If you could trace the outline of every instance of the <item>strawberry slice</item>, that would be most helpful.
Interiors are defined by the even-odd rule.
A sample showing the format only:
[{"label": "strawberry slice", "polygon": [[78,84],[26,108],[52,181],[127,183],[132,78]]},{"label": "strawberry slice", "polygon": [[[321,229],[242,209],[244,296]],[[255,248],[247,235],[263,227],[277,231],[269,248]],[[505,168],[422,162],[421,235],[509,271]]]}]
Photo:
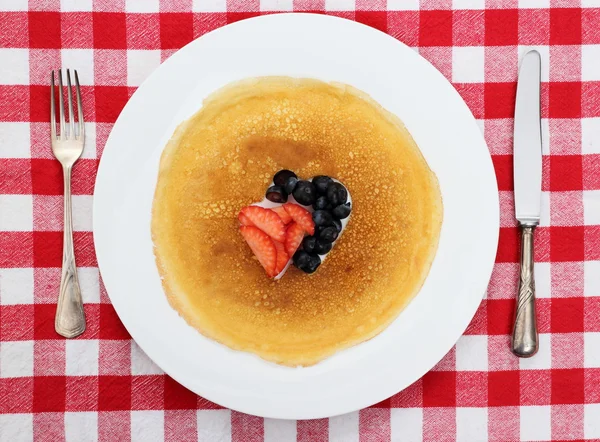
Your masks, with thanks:
[{"label": "strawberry slice", "polygon": [[241,225],[246,226],[254,226],[254,225],[247,216],[240,212],[238,215],[238,219],[241,224]]},{"label": "strawberry slice", "polygon": [[315,227],[312,217],[311,213],[306,210],[298,205],[291,203],[287,203],[283,205],[283,207],[291,217],[293,221],[300,225],[304,230],[304,231],[310,235],[314,235]]},{"label": "strawberry slice", "polygon": [[293,222],[287,227],[285,246],[286,251],[289,257],[292,257],[302,242],[305,234],[304,228],[300,224]]},{"label": "strawberry slice", "polygon": [[271,210],[278,214],[281,219],[285,225],[289,224],[292,220],[292,218],[288,213],[283,207],[284,206],[278,206],[271,209]]},{"label": "strawberry slice", "polygon": [[279,216],[271,210],[256,206],[248,206],[243,208],[240,213],[244,215],[251,223],[276,241],[283,242],[285,241],[285,225]]},{"label": "strawberry slice", "polygon": [[273,241],[277,251],[276,275],[279,274],[284,269],[288,262],[290,258],[286,251],[284,244],[277,241]]},{"label": "strawberry slice", "polygon": [[277,263],[277,250],[274,241],[265,233],[258,228],[253,226],[240,226],[240,232],[263,267],[269,277],[274,277],[279,273],[276,271]]}]

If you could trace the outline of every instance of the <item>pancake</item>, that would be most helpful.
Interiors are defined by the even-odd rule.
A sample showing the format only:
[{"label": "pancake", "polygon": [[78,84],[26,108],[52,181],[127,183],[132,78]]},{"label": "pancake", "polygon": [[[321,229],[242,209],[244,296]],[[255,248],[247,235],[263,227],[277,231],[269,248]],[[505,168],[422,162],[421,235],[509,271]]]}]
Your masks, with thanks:
[{"label": "pancake", "polygon": [[[170,305],[197,331],[231,348],[257,354],[264,359],[289,366],[312,365],[341,350],[371,339],[388,326],[422,287],[436,252],[442,220],[442,200],[437,180],[403,123],[364,93],[352,87],[313,80],[282,77],[264,77],[233,83],[207,98],[199,112],[178,127],[162,154],[153,204],[152,231],[157,264]],[[353,210],[348,225],[327,258],[314,274],[307,275],[292,266],[278,282],[269,279],[238,231],[237,214],[242,207],[262,200],[275,172],[289,168],[305,179],[324,174],[340,180],[352,194]]]}]

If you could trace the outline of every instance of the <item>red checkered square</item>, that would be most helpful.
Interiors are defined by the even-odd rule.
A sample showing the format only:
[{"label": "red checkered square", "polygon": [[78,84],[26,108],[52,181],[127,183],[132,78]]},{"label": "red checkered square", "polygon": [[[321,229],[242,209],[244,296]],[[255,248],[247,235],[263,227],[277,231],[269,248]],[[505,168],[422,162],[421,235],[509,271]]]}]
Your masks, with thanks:
[{"label": "red checkered square", "polygon": [[30,102],[29,111],[29,119],[33,122],[43,122],[47,124],[50,120],[50,102],[49,87],[45,85],[33,85],[29,87]]},{"label": "red checkered square", "polygon": [[98,402],[98,411],[106,411],[131,410],[131,376],[98,376],[98,389],[99,393]]},{"label": "red checkered square", "polygon": [[556,83],[552,82],[549,87],[549,114],[550,118],[579,118],[582,113],[582,84],[579,82],[564,82]]},{"label": "red checkered square", "polygon": [[550,55],[549,74],[551,81],[562,82],[566,81],[571,82],[576,82],[581,80],[581,59],[582,55],[580,46],[550,46],[549,51]]},{"label": "red checkered square", "polygon": [[471,321],[464,333],[466,335],[475,335],[486,334],[487,330],[487,304],[483,301],[476,312],[474,317]]},{"label": "red checkered square", "polygon": [[90,12],[70,12],[70,13],[61,13],[61,28],[62,48],[72,48],[76,49],[83,48],[90,48],[94,47],[94,23],[93,14]]},{"label": "red checkered square", "polygon": [[42,413],[38,413],[33,415],[33,432],[34,440],[53,441],[63,440],[62,439],[65,433],[65,418],[63,412],[46,412]]},{"label": "red checkered square", "polygon": [[[4,85],[0,85],[0,96],[3,100],[3,104],[0,108],[0,121],[27,121],[29,117],[30,95],[30,88],[26,86],[13,85],[9,86]],[[2,185],[0,180],[0,189]]]},{"label": "red checkered square", "polygon": [[600,260],[600,226],[584,226],[585,257],[584,255],[585,260]]},{"label": "red checkered square", "polygon": [[600,81],[595,82],[589,81],[582,83],[581,89],[581,117],[596,117],[600,116],[600,107],[597,102],[597,98],[600,93]]},{"label": "red checkered square", "polygon": [[518,9],[503,9],[501,10],[485,10],[485,46],[514,46],[518,44]]},{"label": "red checkered square", "polygon": [[435,371],[451,371],[456,370],[456,347],[454,347],[430,370]]},{"label": "red checkered square", "polygon": [[355,20],[359,22],[380,30],[386,33],[387,29],[387,11],[362,11],[356,11],[355,16]]},{"label": "red checkered square", "polygon": [[484,91],[485,115],[485,119],[496,118],[514,118],[514,109],[516,97],[516,82],[509,82],[507,83],[486,83]]},{"label": "red checkered square", "polygon": [[424,10],[426,11],[421,11],[419,17],[420,19],[419,46],[452,46],[452,11],[437,10],[433,11]]},{"label": "red checkered square", "polygon": [[428,60],[432,64],[450,81],[452,80],[452,47],[423,47],[419,49],[419,54]]},{"label": "red checkered square", "polygon": [[553,369],[551,372],[551,404],[571,404],[584,403],[584,369]]},{"label": "red checkered square", "polygon": [[493,335],[504,334],[508,334],[512,332],[512,317],[514,313],[514,299],[502,299],[498,300],[489,300],[485,301],[487,306],[488,334]]},{"label": "red checkered square", "polygon": [[105,86],[127,86],[127,52],[124,50],[115,50],[102,49],[94,51],[94,78],[95,84]]},{"label": "red checkered square", "polygon": [[584,338],[583,333],[551,333],[552,361],[552,366],[553,368],[565,369],[576,368],[584,366]]},{"label": "red checkered square", "polygon": [[600,368],[588,368],[584,370],[584,393],[585,403],[600,403],[600,390],[597,385],[600,385]]},{"label": "red checkered square", "polygon": [[457,372],[456,385],[456,407],[488,407],[488,373],[476,371],[472,372],[466,371],[462,372]]},{"label": "red checkered square", "polygon": [[29,43],[29,37],[28,14],[25,12],[0,12],[0,48],[27,48]]},{"label": "red checkered square", "polygon": [[516,228],[510,227],[512,228],[500,227],[499,241],[496,259],[496,263],[513,262],[518,262],[519,258],[519,230]]},{"label": "red checkered square", "polygon": [[551,299],[543,298],[541,299],[536,299],[536,310],[538,318],[538,329],[539,333],[551,333]]},{"label": "red checkered square", "polygon": [[551,271],[552,298],[569,298],[584,297],[584,266],[582,262],[570,262],[558,263],[552,263]]},{"label": "red checkered square", "polygon": [[93,26],[94,48],[99,49],[127,49],[126,24],[126,18],[124,14],[116,13],[97,12],[93,14]]},{"label": "red checkered square", "polygon": [[519,440],[520,436],[519,431],[519,420],[520,412],[519,407],[493,407],[488,409],[488,437],[490,441]]},{"label": "red checkered square", "polygon": [[[293,0],[293,7],[294,11],[302,11],[319,12],[323,12],[325,9],[326,0]],[[254,7],[254,3],[261,3],[256,0],[249,0],[244,2],[238,2],[251,7],[243,6],[239,9],[245,10],[243,9],[253,10],[252,7]],[[231,3],[239,3],[234,1],[229,1],[228,4]]]},{"label": "red checkered square", "polygon": [[[97,86],[95,90],[96,116],[96,122],[114,123],[125,105],[129,98],[128,88],[121,86]],[[77,181],[73,180],[74,184]]]},{"label": "red checkered square", "polygon": [[99,345],[99,365],[98,367],[99,375],[129,375],[131,372],[131,340],[100,340]]},{"label": "red checkered square", "polygon": [[430,441],[447,441],[454,440],[456,433],[456,409],[452,408],[423,408],[423,440]]},{"label": "red checkered square", "polygon": [[600,189],[600,155],[582,155],[583,190],[593,190]]},{"label": "red checkered square", "polygon": [[549,41],[550,29],[550,10],[546,9],[519,9],[518,13],[519,17],[519,22],[518,26],[519,32],[518,39],[520,44],[525,45],[547,45]]},{"label": "red checkered square", "polygon": [[60,49],[29,49],[29,80],[31,84],[43,85],[47,86],[49,82],[49,73],[53,70],[58,70],[61,66]]},{"label": "red checkered square", "polygon": [[551,407],[551,432],[553,440],[563,440],[584,439],[584,405],[555,405]]},{"label": "red checkered square", "polygon": [[57,302],[57,294],[59,291],[61,272],[61,268],[34,268],[34,303],[39,304],[52,304]]},{"label": "red checkered square", "polygon": [[520,370],[520,381],[518,385],[520,385],[520,405],[524,406],[545,405],[550,403],[551,395],[551,370]]},{"label": "red checkered square", "polygon": [[550,136],[549,143],[549,149],[551,154],[564,155],[576,155],[581,154],[582,136],[582,132],[581,121],[578,119],[548,119]]},{"label": "red checkered square", "polygon": [[498,299],[509,299],[514,297],[518,290],[519,270],[519,265],[515,263],[506,262],[504,263],[497,263],[494,267],[492,275],[487,292],[487,297],[489,300]]},{"label": "red checkered square", "polygon": [[189,13],[192,9],[193,4],[193,0],[162,0],[160,3],[160,12],[187,12]]},{"label": "red checkered square", "polygon": [[[390,440],[391,436],[390,413],[390,409],[376,409],[370,408],[359,411],[359,433],[368,434],[375,440]],[[310,437],[306,440],[313,440]],[[324,420],[328,424],[327,419]]]},{"label": "red checkered square", "polygon": [[119,339],[130,339],[131,337],[119,319],[112,305],[108,304],[100,304],[99,308],[100,314],[100,339],[107,339],[115,340]]},{"label": "red checkered square", "polygon": [[552,155],[550,158],[550,191],[566,191],[573,190],[577,191],[582,189],[582,157],[577,155]]},{"label": "red checkered square", "polygon": [[495,155],[512,155],[513,149],[513,124],[512,119],[505,118],[507,119],[492,119],[484,121],[484,133],[485,139],[493,159]]},{"label": "red checkered square", "polygon": [[388,399],[389,401],[390,407],[397,408],[423,407],[423,381],[424,380],[420,379],[405,389]]},{"label": "red checkered square", "polygon": [[554,8],[550,10],[550,45],[574,45],[581,44],[581,26],[582,20],[580,8]]},{"label": "red checkered square", "polygon": [[563,333],[584,332],[584,318],[583,316],[584,298],[553,298],[551,305],[551,333]]},{"label": "red checkered square", "polygon": [[598,323],[597,319],[600,312],[600,297],[592,297],[588,298],[584,298],[584,329],[588,332],[600,332],[600,323]]},{"label": "red checkered square", "polygon": [[519,393],[519,389],[517,387],[520,383],[518,371],[500,371],[496,372],[490,372],[488,375],[488,400],[489,406],[515,406],[520,404]]},{"label": "red checkered square", "polygon": [[423,382],[423,407],[452,407],[456,406],[456,372],[452,371],[430,371],[422,378]]},{"label": "red checkered square", "polygon": [[63,195],[63,178],[62,169],[60,163],[54,159],[31,159],[32,189],[33,193],[37,195]]},{"label": "red checkered square", "polygon": [[0,414],[11,413],[33,413],[33,392],[34,378],[30,377],[14,378],[4,378],[0,377]]},{"label": "red checkered square", "polygon": [[30,232],[4,232],[0,231],[0,266],[8,268],[23,267],[33,267],[33,234]]},{"label": "red checkered square", "polygon": [[204,13],[194,13],[193,16],[193,22],[194,38],[198,37],[227,24],[227,13],[212,13],[208,14]]},{"label": "red checkered square", "polygon": [[485,38],[485,15],[483,10],[455,10],[451,13],[453,14],[453,45],[461,47],[464,46],[483,46]]},{"label": "red checkered square", "polygon": [[476,119],[480,119],[484,117],[484,84],[467,83],[465,84],[454,84],[454,86],[470,109]]},{"label": "red checkered square", "polygon": [[33,231],[33,243],[34,265],[37,267],[61,267],[62,263],[62,250],[63,236],[62,232],[51,232]]},{"label": "red checkered square", "polygon": [[169,441],[192,442],[196,442],[198,439],[197,434],[198,430],[197,427],[196,410],[166,410],[164,413],[164,431],[165,440]]},{"label": "red checkered square", "polygon": [[126,23],[127,49],[161,49],[160,32],[160,25],[159,14],[129,14],[125,15]]},{"label": "red checkered square", "polygon": [[57,335],[53,335],[54,339],[42,340],[36,340],[34,343],[34,376],[63,376],[65,373],[65,340],[59,340]]},{"label": "red checkered square", "polygon": [[56,312],[56,304],[33,304],[31,313],[34,321],[33,337],[37,340],[50,340],[61,339],[59,335],[55,332],[54,324]]},{"label": "red checkered square", "polygon": [[550,206],[551,224],[554,226],[578,226],[582,225],[584,220],[583,197],[583,193],[580,191],[570,191],[566,192],[552,192],[550,195]]},{"label": "red checkered square", "polygon": [[168,410],[179,409],[195,409],[197,402],[197,395],[184,387],[168,376],[164,376],[164,408]]},{"label": "red checkered square", "polygon": [[512,82],[517,78],[518,66],[518,50],[517,46],[485,46],[485,53],[484,65],[485,71],[485,82]]},{"label": "red checkered square", "polygon": [[131,415],[130,411],[113,411],[109,412],[98,412],[98,437],[100,441],[108,441],[113,440],[126,441],[131,440],[131,429],[130,425],[131,421]]},{"label": "red checkered square", "polygon": [[0,308],[0,340],[5,341],[3,342],[10,341],[33,340],[34,334],[33,305],[2,305]]},{"label": "red checkered square", "polygon": [[28,17],[29,27],[29,48],[46,48],[59,49],[61,46],[61,18],[59,12],[29,12]]},{"label": "red checkered square", "polygon": [[600,31],[598,13],[598,8],[587,8],[581,10],[581,23],[582,33],[581,35],[583,44],[596,44],[600,43]]},{"label": "red checkered square", "polygon": [[509,191],[499,191],[500,199],[500,223],[501,227],[516,227],[518,223],[515,217],[515,209],[514,196],[513,192]]},{"label": "red checkered square", "polygon": [[94,411],[98,410],[99,385],[98,384],[98,376],[67,376],[66,381],[66,394],[65,411],[81,412],[86,411]]},{"label": "red checkered square", "polygon": [[257,11],[249,11],[245,12],[227,12],[227,23],[232,23],[246,19],[259,16],[261,14]]},{"label": "red checkered square", "polygon": [[504,191],[512,191],[514,183],[513,168],[513,155],[493,155],[492,158],[496,175],[499,190]]},{"label": "red checkered square", "polygon": [[178,49],[190,42],[193,38],[193,18],[190,14],[180,13],[170,13],[166,14],[160,14],[160,35],[161,49],[169,49],[176,48]]},{"label": "red checkered square", "polygon": [[[231,416],[231,420],[232,442],[259,442],[264,440],[264,425],[263,420],[257,417],[244,414],[238,412],[232,411]],[[307,442],[312,438],[319,440],[327,440],[328,436],[328,423],[327,419],[316,419],[312,420],[298,421],[297,426],[297,442]]]},{"label": "red checkered square", "polygon": [[131,405],[132,409],[143,410],[161,410],[165,408],[164,395],[165,386],[164,385],[164,375],[146,375],[144,376],[133,376],[131,379]]},{"label": "red checkered square", "polygon": [[577,226],[573,227],[551,227],[551,244],[550,253],[551,261],[555,262],[576,261],[580,261],[584,259],[584,230],[583,226]]},{"label": "red checkered square", "polygon": [[52,412],[61,412],[65,410],[66,387],[66,376],[35,376],[33,379],[33,413]]},{"label": "red checkered square", "polygon": [[[515,371],[519,369],[519,359],[514,356],[510,351],[511,345],[511,338],[510,334],[503,334],[499,335],[492,335],[488,336],[488,369],[490,372],[499,371]],[[505,319],[508,323],[514,316],[514,310]],[[510,333],[512,333],[512,322],[510,325]]]}]

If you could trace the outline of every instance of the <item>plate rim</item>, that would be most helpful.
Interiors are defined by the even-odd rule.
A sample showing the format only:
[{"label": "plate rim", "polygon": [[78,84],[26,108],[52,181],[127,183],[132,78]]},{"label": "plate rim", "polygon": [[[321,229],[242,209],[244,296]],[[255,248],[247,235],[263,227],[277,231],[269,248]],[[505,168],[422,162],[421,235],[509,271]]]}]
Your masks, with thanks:
[{"label": "plate rim", "polygon": [[[323,417],[330,417],[363,408],[378,402],[384,398],[366,403],[359,407],[353,406],[342,409],[338,412],[290,414],[286,412],[276,413],[267,413],[260,411],[250,410],[246,407],[223,403],[220,398],[211,391],[198,392],[195,388],[190,387],[186,379],[182,379],[179,374],[166,369],[164,364],[156,362],[156,358],[149,355],[154,352],[139,344],[140,340],[135,337],[130,328],[123,319],[118,302],[114,302],[110,289],[106,287],[107,292],[113,306],[122,323],[131,336],[142,349],[163,371],[185,387],[211,401],[241,412],[266,417],[293,419],[309,419]],[[406,45],[388,34],[363,24],[335,16],[307,13],[283,13],[259,16],[236,22],[220,27],[192,41],[177,51],[149,76],[136,90],[123,109],[127,108],[135,96],[145,91],[144,86],[153,75],[164,66],[174,64],[184,49],[195,44],[207,36],[229,31],[243,23],[270,20],[278,20],[282,17],[297,16],[309,16],[317,20],[338,21],[349,22],[356,26],[362,27],[382,35],[398,44],[406,47]],[[96,181],[94,186],[93,217],[94,244],[96,252],[99,272],[104,255],[101,234],[97,234],[96,227],[102,224],[99,214],[103,205],[97,195],[103,196],[102,184],[110,174],[106,166],[111,155],[105,155],[112,150],[107,148],[112,145],[114,129],[118,125],[122,115],[122,111],[114,124],[99,162]],[[492,230],[493,236],[492,241],[495,245],[494,255],[498,244],[500,223],[499,216],[499,198],[497,182],[493,167],[491,155],[489,149],[486,156],[487,167],[492,172],[490,176],[495,189],[493,202],[495,221]],[[454,342],[463,335],[475,314],[485,292],[485,286],[478,301],[474,308],[469,308],[468,319]],[[493,258],[487,266],[485,282],[486,287],[493,271],[495,261]],[[396,391],[390,392],[391,396],[406,388],[433,368],[435,364],[422,372],[420,376]],[[476,126],[475,119],[467,105],[457,91],[452,87],[462,104],[468,111],[474,125]],[[425,59],[420,57],[441,76],[442,74]],[[451,346],[439,357],[438,361],[444,357],[452,347]],[[482,134],[481,141],[487,147]],[[444,78],[447,83],[452,86],[450,82]]]}]

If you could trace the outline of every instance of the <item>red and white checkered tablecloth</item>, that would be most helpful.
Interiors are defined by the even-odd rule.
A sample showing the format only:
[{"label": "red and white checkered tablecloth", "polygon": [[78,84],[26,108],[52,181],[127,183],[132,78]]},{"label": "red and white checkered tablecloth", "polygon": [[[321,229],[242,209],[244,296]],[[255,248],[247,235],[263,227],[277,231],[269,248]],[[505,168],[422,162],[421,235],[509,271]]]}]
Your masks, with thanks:
[{"label": "red and white checkered tablecloth", "polygon": [[[600,0],[149,0],[0,0],[0,441],[233,441],[431,441],[600,440]],[[340,417],[310,421],[280,421],[258,418],[227,410],[191,393],[169,378],[140,351],[117,317],[99,277],[92,239],[92,193],[98,162],[115,119],[135,88],[167,57],[194,38],[233,21],[265,13],[290,10],[319,11],[366,23],[415,48],[449,79],[467,102],[485,135],[497,173],[501,206],[500,243],[492,280],[477,315],[454,349],[428,374],[401,393],[370,408]],[[536,240],[536,272],[540,351],[532,360],[517,359],[509,352],[509,335],[517,285],[518,234],[513,214],[512,151],[512,122],[519,57],[529,48],[537,48],[543,59],[542,85],[544,158],[542,217]],[[49,72],[62,66],[77,69],[82,84],[86,122],[86,150],[73,171],[75,248],[89,329],[77,340],[65,340],[55,334],[53,325],[60,273],[62,242],[62,183],[60,167],[51,154],[49,142]]]}]

